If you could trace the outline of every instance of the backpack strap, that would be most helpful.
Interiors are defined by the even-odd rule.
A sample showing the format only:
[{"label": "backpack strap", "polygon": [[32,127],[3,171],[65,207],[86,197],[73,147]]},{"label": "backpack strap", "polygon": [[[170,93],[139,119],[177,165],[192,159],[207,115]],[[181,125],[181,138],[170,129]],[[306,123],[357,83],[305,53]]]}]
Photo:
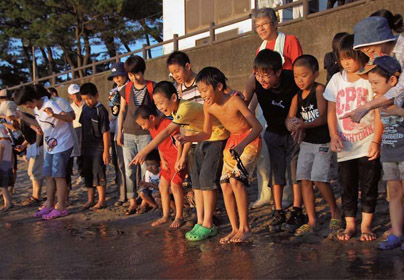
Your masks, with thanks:
[{"label": "backpack strap", "polygon": [[130,104],[129,103],[129,100],[131,92],[132,86],[133,86],[133,82],[129,82],[126,84],[125,91],[125,97],[126,105]]},{"label": "backpack strap", "polygon": [[149,96],[151,100],[152,102],[153,100],[153,89],[154,91],[153,82],[148,80],[146,82],[147,88],[148,94],[149,92]]}]

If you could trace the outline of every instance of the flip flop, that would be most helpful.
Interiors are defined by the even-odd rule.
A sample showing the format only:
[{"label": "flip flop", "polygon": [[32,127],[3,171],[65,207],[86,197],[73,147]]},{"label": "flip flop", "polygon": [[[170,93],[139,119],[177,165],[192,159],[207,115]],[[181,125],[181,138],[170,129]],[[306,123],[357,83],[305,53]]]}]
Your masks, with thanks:
[{"label": "flip flop", "polygon": [[303,224],[303,225],[299,227],[296,231],[294,235],[297,237],[299,237],[307,235],[314,233],[314,228],[308,224]]},{"label": "flip flop", "polygon": [[329,224],[329,228],[332,232],[336,232],[342,229],[343,223],[344,222],[340,219],[331,219]]},{"label": "flip flop", "polygon": [[125,215],[128,215],[126,216],[132,215],[136,213],[136,208],[129,208],[125,211]]},{"label": "flip flop", "polygon": [[40,204],[41,200],[39,199],[37,199],[32,196],[30,197],[29,198],[24,200],[23,202],[22,200],[22,206],[36,206]]},{"label": "flip flop", "polygon": [[33,216],[37,218],[50,213],[53,209],[54,211],[54,208],[49,208],[45,206],[43,206],[42,209],[35,213]]},{"label": "flip flop", "polygon": [[68,211],[66,209],[61,211],[56,209],[54,209],[48,214],[46,214],[42,216],[42,219],[47,220],[55,219],[55,218],[67,216],[68,215]]}]

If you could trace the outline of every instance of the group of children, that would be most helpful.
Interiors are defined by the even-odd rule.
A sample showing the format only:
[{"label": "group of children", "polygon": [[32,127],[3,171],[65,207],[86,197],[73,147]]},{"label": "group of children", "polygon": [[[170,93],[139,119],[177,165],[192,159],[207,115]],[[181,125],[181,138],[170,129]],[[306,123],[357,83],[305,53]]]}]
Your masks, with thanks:
[{"label": "group of children", "polygon": [[[111,143],[117,154],[120,146],[123,163],[117,171],[121,174],[120,205],[129,199],[128,215],[145,211],[146,207],[162,209],[162,217],[153,222],[153,226],[169,223],[172,228],[179,228],[183,223],[184,192],[183,184],[187,175],[191,178],[196,210],[196,225],[184,235],[189,241],[198,241],[217,235],[217,229],[213,221],[219,186],[222,192],[226,210],[232,231],[220,239],[221,244],[245,242],[251,235],[248,219],[248,197],[246,191],[264,140],[267,145],[270,162],[270,185],[274,199],[274,214],[269,226],[270,231],[286,230],[300,237],[318,231],[314,186],[320,191],[329,206],[331,215],[329,229],[340,240],[350,240],[356,233],[356,219],[360,194],[362,218],[360,241],[373,241],[377,238],[372,229],[381,172],[388,185],[392,228],[386,239],[379,244],[380,249],[390,249],[401,245],[403,222],[404,166],[401,150],[404,146],[404,96],[402,68],[404,61],[404,36],[393,36],[393,31],[403,32],[402,21],[393,21],[391,12],[383,10],[357,23],[354,34],[340,34],[333,44],[334,54],[339,70],[331,76],[326,86],[316,82],[319,75],[319,63],[313,55],[303,54],[293,61],[292,70],[284,70],[282,58],[278,52],[266,49],[257,52],[253,66],[254,79],[249,79],[243,94],[229,89],[224,73],[214,67],[205,67],[198,74],[194,73],[188,56],[182,52],[174,52],[167,58],[167,67],[175,82],[163,81],[156,83],[144,79],[145,67],[143,59],[137,56],[114,65],[110,77],[118,88],[110,93],[111,113],[117,123],[111,133],[117,137],[110,140],[110,126],[107,110],[98,101],[98,92],[96,86],[88,82],[79,88],[85,104],[79,118],[82,128],[81,151],[85,184],[88,189],[88,207],[105,208],[105,166],[109,161],[109,151]],[[50,219],[67,215],[65,204],[65,169],[75,143],[68,126],[70,119],[57,103],[40,94],[35,88],[27,86],[14,93],[15,103],[35,110],[36,121],[30,121],[44,137],[45,158],[43,175],[47,177],[47,202],[35,216]],[[359,121],[350,113],[394,91],[394,105],[370,111]],[[343,211],[338,208],[330,182],[332,178],[332,165],[337,159]],[[282,206],[283,189],[289,182],[293,185],[294,203],[289,220]],[[262,140],[261,135],[263,128],[248,105],[254,94],[262,110],[266,123]],[[10,164],[8,147],[0,136],[1,170],[8,169]],[[136,190],[143,201],[138,208],[136,200]],[[135,174],[130,166],[136,166],[143,171]],[[94,205],[95,188],[98,192],[98,202]],[[171,209],[176,217],[171,222]],[[302,202],[308,216],[303,215]],[[7,191],[2,191],[7,202]]]}]

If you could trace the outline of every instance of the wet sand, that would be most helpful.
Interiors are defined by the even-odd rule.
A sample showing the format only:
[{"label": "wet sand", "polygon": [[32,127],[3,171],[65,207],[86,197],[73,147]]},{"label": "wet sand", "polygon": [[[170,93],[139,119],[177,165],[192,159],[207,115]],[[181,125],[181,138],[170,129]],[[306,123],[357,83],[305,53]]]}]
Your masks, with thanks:
[{"label": "wet sand", "polygon": [[[351,241],[343,242],[328,240],[328,231],[329,213],[324,201],[317,192],[316,200],[321,230],[313,235],[305,237],[295,237],[287,233],[268,233],[267,226],[271,212],[270,206],[250,211],[251,226],[254,233],[250,243],[219,245],[219,239],[231,230],[224,210],[220,209],[217,213],[219,220],[219,235],[206,241],[196,242],[185,241],[184,235],[192,226],[192,216],[187,214],[188,222],[179,229],[170,229],[166,224],[153,229],[150,224],[160,214],[149,212],[143,215],[125,216],[123,212],[125,208],[112,206],[118,195],[115,187],[110,183],[107,192],[109,208],[100,210],[82,212],[81,208],[86,199],[85,188],[74,185],[71,194],[70,216],[51,221],[44,221],[31,217],[36,208],[20,206],[21,201],[30,196],[30,183],[25,171],[25,164],[21,162],[14,197],[15,207],[4,213],[0,213],[0,278],[152,278],[334,278],[404,278],[403,261],[403,252],[398,249],[387,251],[378,251],[376,242],[365,243],[359,241],[359,233]],[[388,206],[383,193],[378,202],[374,231],[380,237],[389,226]],[[252,202],[256,196],[256,185],[255,180],[248,192]],[[107,175],[112,182],[112,174],[110,169]],[[333,187],[338,192],[338,184],[334,182]],[[219,206],[224,205],[219,200]]]}]

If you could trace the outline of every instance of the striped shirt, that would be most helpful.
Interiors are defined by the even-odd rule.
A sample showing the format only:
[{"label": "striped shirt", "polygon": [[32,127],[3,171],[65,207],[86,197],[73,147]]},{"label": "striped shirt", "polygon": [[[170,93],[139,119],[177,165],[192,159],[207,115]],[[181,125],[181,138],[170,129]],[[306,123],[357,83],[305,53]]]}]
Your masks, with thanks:
[{"label": "striped shirt", "polygon": [[141,105],[145,95],[147,92],[147,86],[145,86],[145,87],[139,90],[135,89],[135,87],[133,87],[134,101],[136,106],[140,106]]},{"label": "striped shirt", "polygon": [[180,85],[181,89],[179,91],[180,95],[182,91],[182,94],[181,99],[182,99],[203,104],[204,102],[200,94],[196,84],[195,79],[191,86],[187,87],[184,83]]}]

